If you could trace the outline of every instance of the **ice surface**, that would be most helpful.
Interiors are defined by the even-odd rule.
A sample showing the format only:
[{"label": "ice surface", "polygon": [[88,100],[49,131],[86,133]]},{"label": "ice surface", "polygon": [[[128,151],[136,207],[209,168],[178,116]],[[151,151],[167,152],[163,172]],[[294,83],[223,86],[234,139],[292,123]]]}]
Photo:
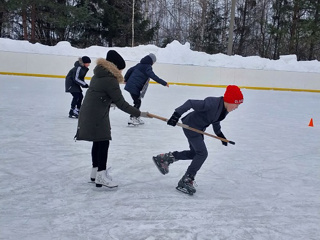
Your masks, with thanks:
[{"label": "ice surface", "polygon": [[[112,177],[120,184],[117,190],[97,190],[94,184],[88,183],[91,167],[91,143],[73,140],[78,120],[67,118],[72,95],[64,93],[64,79],[9,76],[0,75],[0,186],[0,239],[11,240],[21,239],[28,240],[48,239],[71,240],[223,240],[266,240],[319,240],[320,232],[320,94],[316,93],[244,90],[244,103],[221,123],[225,136],[237,144],[224,147],[219,140],[205,137],[209,156],[197,176],[197,193],[193,196],[185,195],[174,189],[190,161],[181,161],[170,165],[170,174],[162,176],[152,162],[152,155],[175,150],[185,150],[188,145],[180,127],[170,127],[158,119],[145,119],[145,125],[133,128],[127,126],[128,115],[118,109],[111,110],[112,140],[110,144],[108,166],[112,168]],[[142,110],[169,118],[176,107],[188,99],[202,99],[208,96],[222,96],[224,89],[214,88],[179,86],[172,85],[168,88],[151,84],[142,105]],[[130,95],[123,90],[124,97],[131,103]],[[311,117],[315,127],[307,127]],[[208,127],[207,132],[214,133]]]}]

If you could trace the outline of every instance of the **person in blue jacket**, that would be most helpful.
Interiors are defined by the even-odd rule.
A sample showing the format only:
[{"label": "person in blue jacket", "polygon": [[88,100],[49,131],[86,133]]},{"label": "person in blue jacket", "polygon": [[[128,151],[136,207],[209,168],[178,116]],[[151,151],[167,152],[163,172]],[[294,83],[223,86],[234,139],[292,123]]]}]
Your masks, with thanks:
[{"label": "person in blue jacket", "polygon": [[[151,53],[141,59],[140,63],[130,68],[126,73],[124,77],[125,84],[126,84],[124,89],[129,92],[133,100],[134,107],[140,109],[141,104],[141,100],[144,96],[147,90],[149,84],[150,78],[162,85],[169,87],[169,84],[165,81],[157,76],[153,71],[152,66],[156,61],[156,56]],[[139,117],[137,118],[131,115],[127,125],[134,125],[145,124]]]},{"label": "person in blue jacket", "polygon": [[[243,101],[243,96],[239,87],[234,85],[229,85],[226,89],[224,96],[218,97],[208,97],[203,100],[188,100],[182,105],[176,109],[171,117],[167,122],[168,125],[175,126],[182,115],[192,109],[194,109],[182,118],[182,123],[187,125],[190,127],[203,131],[210,125],[212,125],[214,131],[217,136],[225,139],[225,137],[221,130],[220,122],[225,119],[228,113],[238,108],[238,107]],[[204,135],[184,128],[183,129],[184,133],[189,143],[189,150],[181,151],[176,151],[158,155],[153,157],[153,160],[161,173],[165,175],[169,172],[169,165],[179,160],[192,160],[186,172],[179,182],[177,189],[183,192],[191,195],[197,191],[193,186],[193,182],[197,173],[208,156],[208,152],[204,140]],[[229,142],[222,141],[223,146],[227,146]]]},{"label": "person in blue jacket", "polygon": [[80,108],[82,103],[83,97],[81,86],[83,88],[88,88],[88,84],[85,81],[85,77],[89,69],[88,67],[90,66],[91,60],[88,56],[84,56],[80,58],[74,64],[74,66],[69,72],[66,77],[65,82],[65,91],[71,93],[72,97],[73,97],[71,103],[71,108],[69,112],[69,118],[74,118],[72,117],[78,118]]}]

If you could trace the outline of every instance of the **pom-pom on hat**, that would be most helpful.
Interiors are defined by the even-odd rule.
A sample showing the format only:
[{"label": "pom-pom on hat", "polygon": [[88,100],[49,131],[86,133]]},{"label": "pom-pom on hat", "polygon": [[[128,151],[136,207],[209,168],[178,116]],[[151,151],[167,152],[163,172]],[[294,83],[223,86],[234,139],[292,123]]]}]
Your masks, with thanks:
[{"label": "pom-pom on hat", "polygon": [[111,50],[107,52],[106,60],[111,62],[116,65],[116,66],[119,70],[123,70],[126,66],[124,59],[121,56],[121,55],[114,50]]},{"label": "pom-pom on hat", "polygon": [[81,58],[83,63],[91,63],[91,60],[88,56],[84,56]]},{"label": "pom-pom on hat", "polygon": [[151,52],[148,56],[151,58],[153,63],[157,62],[156,61],[156,56],[152,53]]},{"label": "pom-pom on hat", "polygon": [[239,104],[243,103],[243,95],[239,87],[235,85],[230,85],[228,86],[227,87],[224,96],[224,102],[225,102],[233,104]]}]

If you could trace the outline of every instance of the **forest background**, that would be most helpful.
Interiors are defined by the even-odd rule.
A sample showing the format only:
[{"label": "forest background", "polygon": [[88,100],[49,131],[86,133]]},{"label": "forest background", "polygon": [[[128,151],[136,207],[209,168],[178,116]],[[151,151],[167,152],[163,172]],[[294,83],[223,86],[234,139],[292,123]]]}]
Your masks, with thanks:
[{"label": "forest background", "polygon": [[[231,14],[232,0],[91,0],[0,0],[0,37],[27,41],[53,46],[62,41],[69,41],[73,47],[85,48],[93,45],[111,47],[129,47],[149,44],[153,44],[159,47],[164,47],[175,39],[183,44],[189,42],[192,50],[204,52],[211,54],[227,53]],[[243,56],[258,56],[271,59],[279,59],[280,55],[296,54],[298,60],[320,60],[320,0],[235,0],[235,11],[232,54]]]}]

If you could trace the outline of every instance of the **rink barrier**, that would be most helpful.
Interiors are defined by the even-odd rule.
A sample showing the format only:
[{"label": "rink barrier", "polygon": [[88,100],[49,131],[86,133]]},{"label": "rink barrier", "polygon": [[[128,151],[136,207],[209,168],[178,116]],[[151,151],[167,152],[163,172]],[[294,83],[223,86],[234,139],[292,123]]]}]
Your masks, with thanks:
[{"label": "rink barrier", "polygon": [[[300,72],[272,70],[254,69],[216,67],[173,64],[157,63],[152,67],[155,73],[170,84],[175,85],[206,87],[214,87],[223,88],[231,84],[237,85],[247,89],[262,90],[293,91],[316,92],[320,92],[320,73],[314,72]],[[0,60],[2,63],[0,66],[0,75],[9,75],[52,78],[64,78],[69,71],[74,66],[74,62],[78,59],[78,56],[65,56],[49,54],[29,53],[23,53],[0,51]],[[93,70],[95,66],[97,58],[91,57],[92,61],[85,79],[90,80],[93,75]],[[123,74],[132,66],[138,63],[131,61],[126,61],[127,66]],[[154,83],[152,80],[150,83]]]},{"label": "rink barrier", "polygon": [[[239,87],[244,89],[259,90],[266,90],[285,91],[306,92],[311,92],[320,93],[320,90],[306,89],[301,89],[285,88],[257,87],[243,86],[239,86]],[[21,73],[5,72],[0,72],[0,75],[7,75],[24,76],[33,77],[54,78],[63,78],[63,79],[67,76],[60,75],[56,75],[36,74]],[[170,86],[171,85],[191,86],[198,87],[206,87],[221,88],[225,88],[229,85],[222,85],[202,84],[182,83],[168,82]],[[86,80],[90,81],[92,77],[85,77],[85,81]],[[156,84],[156,82],[150,80],[150,84]]]}]

